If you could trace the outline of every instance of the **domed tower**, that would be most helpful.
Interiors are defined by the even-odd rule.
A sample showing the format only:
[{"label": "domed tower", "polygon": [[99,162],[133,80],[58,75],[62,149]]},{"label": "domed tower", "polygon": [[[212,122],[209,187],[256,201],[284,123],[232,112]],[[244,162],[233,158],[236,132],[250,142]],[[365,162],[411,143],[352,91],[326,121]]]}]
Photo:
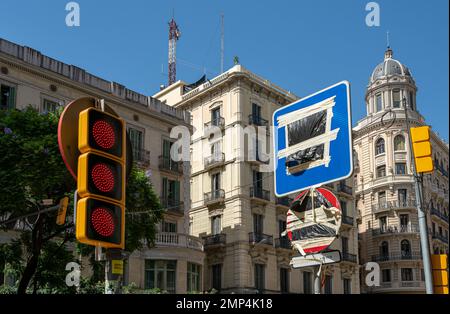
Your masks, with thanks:
[{"label": "domed tower", "polygon": [[[413,174],[411,170],[411,154],[408,143],[408,132],[405,116],[405,104],[411,127],[423,125],[424,120],[417,110],[416,97],[417,87],[409,69],[393,57],[393,51],[389,46],[384,55],[384,60],[372,71],[365,96],[367,115],[357,123],[353,130],[355,164],[354,179],[356,207],[358,211],[360,260],[362,264],[375,261],[380,267],[380,286],[365,286],[365,277],[361,278],[361,291],[371,293],[425,293],[425,288],[421,257],[419,232]],[[438,172],[424,176],[423,184],[424,190],[423,204],[426,211],[430,212],[438,201],[443,209],[442,217],[448,214],[448,173],[444,172],[448,164],[448,146],[432,132],[433,153],[439,154],[439,159],[444,159],[445,166],[442,173]],[[448,234],[448,220],[427,216],[430,233],[438,227],[442,229],[442,241],[435,241],[430,235],[430,241],[434,241],[431,249],[436,248],[440,251],[448,251],[448,236],[445,244],[445,234]],[[443,190],[441,196],[433,191],[433,185],[436,180]]]},{"label": "domed tower", "polygon": [[416,97],[417,87],[409,69],[397,60],[393,58],[393,50],[389,46],[384,55],[384,60],[376,66],[371,75],[365,96],[366,106],[366,111],[368,116],[375,115],[380,112],[384,112],[387,110],[403,109],[403,99],[405,99],[411,110],[416,111]]}]

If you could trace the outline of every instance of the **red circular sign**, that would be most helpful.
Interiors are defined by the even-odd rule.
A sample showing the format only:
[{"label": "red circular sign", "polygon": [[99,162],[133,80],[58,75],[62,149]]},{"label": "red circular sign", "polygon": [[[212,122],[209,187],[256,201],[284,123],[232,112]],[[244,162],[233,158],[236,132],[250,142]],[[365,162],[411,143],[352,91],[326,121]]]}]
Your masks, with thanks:
[{"label": "red circular sign", "polygon": [[340,228],[341,222],[341,207],[338,198],[329,190],[325,188],[315,188],[317,189],[308,190],[301,192],[293,201],[287,215],[287,235],[295,248],[307,254],[317,253],[326,250],[336,238]]}]

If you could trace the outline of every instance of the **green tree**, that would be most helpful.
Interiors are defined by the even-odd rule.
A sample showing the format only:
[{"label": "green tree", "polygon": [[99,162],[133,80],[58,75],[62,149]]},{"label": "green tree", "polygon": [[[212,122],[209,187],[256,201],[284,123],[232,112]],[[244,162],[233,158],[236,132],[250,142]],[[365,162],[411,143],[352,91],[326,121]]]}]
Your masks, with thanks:
[{"label": "green tree", "polygon": [[[30,290],[35,293],[39,291],[49,292],[60,291],[69,293],[74,291],[65,286],[64,280],[66,275],[65,266],[67,262],[75,260],[73,252],[68,251],[67,244],[75,240],[73,223],[69,220],[62,226],[56,225],[56,211],[36,214],[43,209],[41,199],[52,199],[57,202],[64,196],[69,196],[73,205],[73,193],[76,187],[76,183],[67,170],[60,155],[57,140],[57,127],[60,113],[40,114],[30,106],[22,111],[16,110],[0,110],[0,228],[14,234],[18,233],[14,241],[0,246],[0,267],[8,266],[20,275],[17,293],[24,293]],[[162,209],[149,181],[144,172],[134,167],[127,182],[126,219],[126,251],[132,252],[146,245],[150,247],[154,244],[155,225],[162,217]],[[78,251],[84,255],[92,253],[93,248],[79,245]],[[97,279],[101,278],[98,273],[103,268],[93,262],[93,267],[97,274]],[[69,205],[68,216],[72,213],[73,207]],[[11,232],[12,226],[16,226],[15,230]],[[16,222],[20,222],[18,229]]]}]

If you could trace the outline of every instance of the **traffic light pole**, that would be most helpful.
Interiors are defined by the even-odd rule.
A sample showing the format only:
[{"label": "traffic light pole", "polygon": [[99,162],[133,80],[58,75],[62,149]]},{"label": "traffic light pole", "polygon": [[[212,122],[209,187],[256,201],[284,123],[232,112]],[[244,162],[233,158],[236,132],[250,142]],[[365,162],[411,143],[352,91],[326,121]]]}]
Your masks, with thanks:
[{"label": "traffic light pole", "polygon": [[433,294],[433,283],[431,263],[430,254],[428,234],[426,215],[422,207],[422,190],[417,172],[416,173],[415,160],[413,154],[413,149],[411,137],[410,126],[408,117],[407,106],[407,102],[404,96],[403,101],[405,115],[406,125],[408,133],[408,141],[410,154],[411,168],[414,178],[415,191],[419,225],[420,236],[423,265],[425,279],[426,293],[429,294]]}]

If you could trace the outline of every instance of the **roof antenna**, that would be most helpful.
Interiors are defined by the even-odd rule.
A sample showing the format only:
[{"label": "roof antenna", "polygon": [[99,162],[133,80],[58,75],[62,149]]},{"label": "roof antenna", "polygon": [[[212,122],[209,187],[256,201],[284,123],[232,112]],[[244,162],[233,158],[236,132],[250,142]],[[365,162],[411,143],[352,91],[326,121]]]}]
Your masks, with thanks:
[{"label": "roof antenna", "polygon": [[389,50],[390,46],[389,35],[389,31],[387,31],[387,47]]},{"label": "roof antenna", "polygon": [[221,13],[221,62],[221,73],[225,72],[224,71],[224,15],[225,14]]}]

